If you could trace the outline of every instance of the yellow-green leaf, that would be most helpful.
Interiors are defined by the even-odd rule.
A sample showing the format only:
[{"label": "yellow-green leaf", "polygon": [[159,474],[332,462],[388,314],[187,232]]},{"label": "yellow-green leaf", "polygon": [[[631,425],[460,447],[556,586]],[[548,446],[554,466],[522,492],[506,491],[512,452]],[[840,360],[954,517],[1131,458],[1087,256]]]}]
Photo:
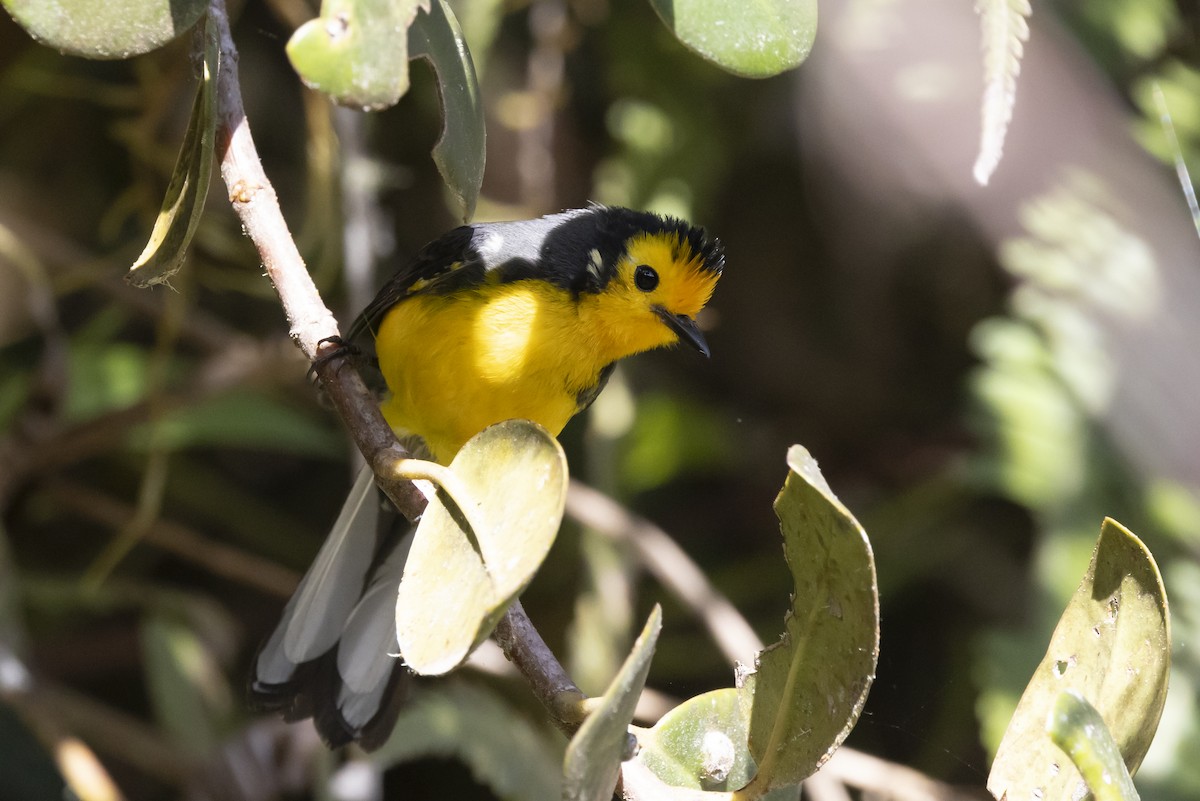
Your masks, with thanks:
[{"label": "yellow-green leaf", "polygon": [[37,41],[68,54],[96,59],[123,59],[157,49],[192,27],[208,7],[206,0],[66,0],[2,0],[3,6],[20,25]]},{"label": "yellow-green leaf", "polygon": [[1052,745],[1044,723],[1062,693],[1070,689],[1088,701],[1101,715],[1117,745],[1131,775],[1137,771],[1155,733],[1166,696],[1170,657],[1170,631],[1167,599],[1156,564],[1140,540],[1114,520],[1105,520],[1087,572],[1063,614],[1043,659],[1026,688],[1002,740],[988,780],[988,790],[998,798],[1074,798],[1085,789],[1079,773]]},{"label": "yellow-green leaf", "polygon": [[637,703],[645,683],[661,624],[661,608],[656,604],[646,624],[619,672],[570,742],[564,762],[563,801],[606,801],[612,797],[622,762],[632,757],[633,751],[629,729]]},{"label": "yellow-green leaf", "polygon": [[661,718],[652,729],[637,732],[640,749],[635,762],[648,769],[660,781],[668,786],[710,791],[734,790],[745,785],[754,774],[756,767],[747,747],[751,695],[733,687],[709,692],[689,699]]},{"label": "yellow-green leaf", "polygon": [[1099,713],[1088,701],[1072,689],[1060,693],[1046,722],[1046,729],[1051,739],[1070,759],[1082,776],[1096,801],[1138,801],[1139,797],[1121,756],[1120,750]]},{"label": "yellow-green leaf", "polygon": [[736,3],[725,0],[649,0],[667,26],[683,44],[729,72],[755,78],[768,77],[796,67],[806,59],[814,42],[817,25],[817,0],[742,0]]},{"label": "yellow-green leaf", "polygon": [[204,54],[201,77],[184,140],[167,189],[163,204],[145,248],[126,276],[126,280],[134,286],[144,287],[167,282],[181,267],[203,211],[211,177],[214,154],[217,113],[217,78],[219,67],[219,50],[215,25],[211,18],[206,21]]},{"label": "yellow-green leaf", "polygon": [[471,532],[452,501],[448,503],[441,492],[431,501],[418,526],[398,592],[396,618],[398,644],[405,663],[416,672],[433,676],[447,672],[462,662],[473,648],[488,636],[511,601],[519,595],[543,561],[556,536],[563,515],[567,484],[566,459],[557,440],[536,424],[518,419],[493,425],[468,441],[448,466],[471,497],[457,501],[474,504],[471,519],[479,521],[483,530]]},{"label": "yellow-green leaf", "polygon": [[430,0],[323,0],[319,17],[309,21],[297,29],[289,41],[286,50],[294,69],[309,87],[327,94],[337,103],[366,110],[376,110],[393,106],[408,89],[408,30],[419,9],[429,10]]},{"label": "yellow-green leaf", "polygon": [[460,26],[446,0],[434,0],[428,13],[420,13],[409,30],[409,58],[427,58],[436,73],[443,114],[443,130],[432,152],[434,161],[457,203],[464,223],[473,216],[484,173],[485,155],[485,126],[483,108],[476,72]]},{"label": "yellow-green leaf", "polygon": [[232,723],[234,707],[233,694],[220,665],[215,661],[211,650],[186,623],[167,614],[153,613],[147,617],[141,628],[141,646],[147,686],[154,709],[162,727],[177,744],[196,756],[208,755],[219,743]]},{"label": "yellow-green leaf", "polygon": [[792,607],[788,612],[782,639],[759,653],[754,683],[742,690],[753,692],[749,730],[750,751],[759,767],[752,784],[756,792],[799,783],[828,759],[855,725],[874,677],[878,655],[879,627],[877,583],[871,547],[863,529],[831,491],[815,461],[804,447],[794,445],[788,452],[789,475],[775,505],[783,533],[785,554],[795,585]]}]

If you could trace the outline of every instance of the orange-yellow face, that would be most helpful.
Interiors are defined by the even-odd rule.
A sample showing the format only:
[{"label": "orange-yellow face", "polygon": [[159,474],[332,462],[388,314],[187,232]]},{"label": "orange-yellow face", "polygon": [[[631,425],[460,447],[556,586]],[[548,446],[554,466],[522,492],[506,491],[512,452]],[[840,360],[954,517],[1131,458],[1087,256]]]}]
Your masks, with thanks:
[{"label": "orange-yellow face", "polygon": [[615,359],[653,348],[683,342],[707,354],[707,346],[694,320],[711,297],[720,274],[720,264],[708,264],[701,253],[694,252],[690,244],[675,233],[647,233],[638,235],[629,241],[612,277],[602,291],[593,299],[598,323],[609,336],[613,350],[610,356]]}]

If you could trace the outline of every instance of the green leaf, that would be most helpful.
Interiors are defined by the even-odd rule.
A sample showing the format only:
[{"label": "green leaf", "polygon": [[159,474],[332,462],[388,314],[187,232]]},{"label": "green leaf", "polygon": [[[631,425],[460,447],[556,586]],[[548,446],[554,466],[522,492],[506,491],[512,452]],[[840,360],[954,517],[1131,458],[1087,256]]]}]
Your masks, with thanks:
[{"label": "green leaf", "polygon": [[136,428],[132,433],[131,444],[136,447],[148,447],[150,442],[172,451],[198,447],[215,447],[259,450],[313,457],[336,458],[344,453],[345,444],[341,434],[336,430],[274,398],[248,389],[240,389],[212,397],[196,404],[168,410],[159,419]]},{"label": "green leaf", "polygon": [[1117,522],[1105,519],[1087,573],[1063,613],[1045,655],[1024,692],[1001,743],[988,780],[988,788],[996,798],[1069,798],[1084,790],[1080,773],[1063,761],[1049,741],[1044,724],[1061,693],[1072,689],[1097,708],[1118,746],[1130,773],[1135,773],[1153,738],[1165,702],[1170,658],[1170,630],[1167,600],[1156,563],[1141,541]]},{"label": "green leaf", "polygon": [[210,651],[189,627],[173,617],[161,614],[152,614],[142,624],[141,641],[148,688],[158,721],[174,740],[196,756],[206,755],[219,744],[232,718],[232,694],[220,668],[213,659]]},{"label": "green leaf", "polygon": [[796,585],[782,640],[759,653],[750,722],[750,751],[760,768],[751,785],[758,792],[801,782],[828,759],[845,738],[857,720],[874,677],[879,645],[878,593],[872,552],[866,534],[852,515],[833,494],[808,451],[797,445],[788,450],[790,474],[775,504],[784,538],[785,555]]},{"label": "green leaf", "polygon": [[73,423],[88,420],[114,410],[128,407],[144,399],[148,385],[148,354],[138,346],[116,342],[95,341],[82,338],[72,342],[69,357],[69,372],[68,391],[63,409],[63,418]]},{"label": "green leaf", "polygon": [[772,76],[796,67],[806,59],[812,47],[817,27],[817,0],[743,0],[737,3],[726,0],[649,0],[667,26],[683,44],[727,71],[746,77],[759,78]]},{"label": "green leaf", "polygon": [[985,82],[981,113],[982,121],[980,148],[973,170],[974,177],[979,184],[986,185],[999,163],[1008,126],[1011,120],[1016,94],[1016,83],[1025,42],[1029,33],[1027,18],[1031,13],[1030,0],[979,0],[975,6],[982,19]]},{"label": "green leaf", "polygon": [[460,26],[446,0],[435,0],[428,13],[419,14],[409,30],[408,45],[410,59],[426,58],[436,73],[444,119],[442,133],[432,152],[434,161],[457,203],[464,222],[473,216],[484,173],[485,157],[485,127],[483,107],[475,68]]},{"label": "green leaf", "polygon": [[1046,722],[1046,729],[1054,743],[1067,754],[1083,778],[1096,801],[1138,801],[1139,797],[1121,756],[1120,750],[1099,713],[1086,699],[1072,689],[1060,693]]},{"label": "green leaf", "polygon": [[686,701],[661,718],[653,728],[638,733],[640,749],[635,761],[645,767],[666,785],[700,790],[721,791],[737,789],[747,784],[754,774],[756,767],[747,747],[751,694],[738,689],[726,688],[702,694]]},{"label": "green leaf", "polygon": [[454,682],[431,688],[425,684],[404,707],[387,742],[369,756],[374,763],[384,768],[424,757],[453,757],[465,764],[475,779],[490,788],[497,797],[519,801],[555,801],[560,798],[561,788],[559,760],[562,749],[560,736],[536,727],[496,694],[478,686]]},{"label": "green leaf", "polygon": [[147,245],[126,276],[127,282],[139,288],[167,282],[181,267],[203,211],[211,177],[214,154],[217,116],[216,87],[220,53],[215,24],[210,17],[205,25],[205,43],[202,73],[185,136],[164,200]]},{"label": "green leaf", "polygon": [[407,32],[419,10],[429,11],[430,0],[323,0],[319,17],[309,21],[295,31],[286,48],[291,63],[306,85],[327,94],[337,103],[366,110],[377,110],[393,106],[409,88]]},{"label": "green leaf", "polygon": [[646,680],[658,635],[661,629],[661,608],[657,604],[619,672],[569,744],[564,762],[564,778],[563,799],[567,801],[606,801],[612,797],[621,764],[633,756],[629,727]]},{"label": "green leaf", "polygon": [[437,676],[454,668],[489,634],[512,600],[524,589],[544,559],[557,534],[563,514],[567,484],[566,460],[558,441],[539,426],[528,421],[510,420],[487,428],[468,441],[448,466],[472,497],[475,508],[472,517],[486,530],[471,532],[458,513],[447,505],[441,492],[430,503],[419,523],[398,592],[396,618],[398,644],[406,665],[418,673]]},{"label": "green leaf", "polygon": [[68,54],[96,59],[123,59],[157,49],[193,26],[207,7],[207,0],[107,0],[101,3],[94,0],[0,0],[7,11],[33,38],[46,45]]}]

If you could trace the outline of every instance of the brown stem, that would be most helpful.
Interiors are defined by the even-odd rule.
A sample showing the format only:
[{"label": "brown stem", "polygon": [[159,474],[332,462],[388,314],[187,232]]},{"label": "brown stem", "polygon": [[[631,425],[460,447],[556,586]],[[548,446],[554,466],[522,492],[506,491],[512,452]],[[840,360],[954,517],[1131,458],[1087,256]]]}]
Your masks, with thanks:
[{"label": "brown stem", "polygon": [[558,727],[569,737],[577,730],[585,715],[583,704],[585,697],[568,675],[532,624],[519,601],[514,601],[496,627],[494,637],[508,658],[525,678]]},{"label": "brown stem", "polygon": [[[427,500],[411,482],[395,478],[391,466],[409,454],[399,444],[356,370],[347,368],[346,352],[328,340],[339,335],[336,320],[323,303],[309,275],[280,210],[277,197],[262,168],[244,112],[239,85],[236,50],[230,32],[224,0],[211,0],[210,11],[217,28],[221,57],[218,85],[218,152],[222,177],[229,191],[230,202],[263,260],[263,265],[282,302],[292,338],[310,360],[331,401],[383,489],[404,516],[415,520],[423,510]],[[497,628],[496,639],[563,730],[573,731],[580,722],[578,703],[583,696],[550,651],[518,603],[514,604]]]},{"label": "brown stem", "polygon": [[[339,335],[337,321],[320,298],[284,218],[275,192],[264,171],[245,114],[240,90],[237,50],[232,40],[224,0],[212,0],[209,10],[217,29],[221,58],[218,80],[218,151],[221,172],[231,204],[262,259],[263,266],[278,295],[290,325],[290,336],[314,365],[316,373],[355,442],[378,476],[389,476],[385,468],[397,458],[408,456],[380,414],[358,372],[352,369],[343,369],[348,359],[329,340]],[[411,483],[386,479],[379,484],[406,517],[413,520],[424,509],[425,499]]]}]

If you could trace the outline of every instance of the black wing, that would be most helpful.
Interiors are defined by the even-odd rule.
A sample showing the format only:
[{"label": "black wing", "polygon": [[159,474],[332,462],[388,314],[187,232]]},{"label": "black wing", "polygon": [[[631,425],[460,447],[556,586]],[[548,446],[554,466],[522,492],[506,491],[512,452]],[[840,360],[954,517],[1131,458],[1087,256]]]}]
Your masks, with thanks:
[{"label": "black wing", "polygon": [[471,247],[475,226],[460,226],[426,245],[416,256],[394,274],[355,320],[347,333],[346,340],[352,341],[369,329],[373,332],[384,315],[388,310],[417,290],[445,275],[467,268],[466,272],[477,272],[472,267],[482,268],[478,253]]}]

